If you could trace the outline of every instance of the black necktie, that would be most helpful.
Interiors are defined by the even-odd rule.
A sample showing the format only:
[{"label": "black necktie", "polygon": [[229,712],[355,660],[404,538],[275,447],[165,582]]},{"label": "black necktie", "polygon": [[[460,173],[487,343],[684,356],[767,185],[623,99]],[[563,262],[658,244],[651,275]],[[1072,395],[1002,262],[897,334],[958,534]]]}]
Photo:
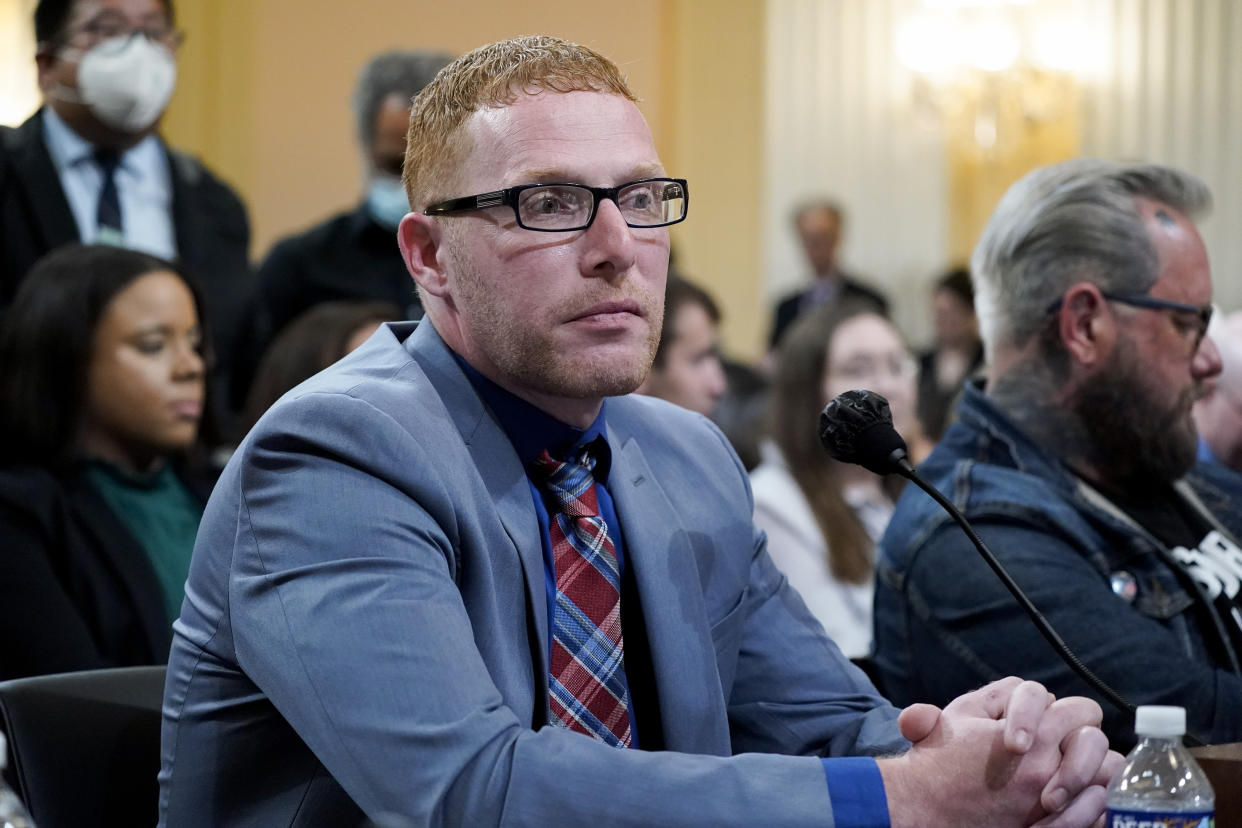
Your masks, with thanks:
[{"label": "black necktie", "polygon": [[124,243],[124,234],[121,210],[115,175],[119,162],[119,155],[115,150],[97,149],[94,156],[103,176],[103,182],[98,202],[97,211],[98,241],[105,243],[120,244]]}]

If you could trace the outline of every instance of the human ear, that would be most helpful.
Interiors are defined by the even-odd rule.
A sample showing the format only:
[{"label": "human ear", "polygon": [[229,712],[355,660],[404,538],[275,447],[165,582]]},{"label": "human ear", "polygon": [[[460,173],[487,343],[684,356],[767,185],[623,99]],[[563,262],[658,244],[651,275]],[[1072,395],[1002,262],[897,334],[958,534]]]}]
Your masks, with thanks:
[{"label": "human ear", "polygon": [[442,255],[443,227],[432,218],[412,211],[404,217],[398,226],[398,241],[404,263],[420,290],[434,296],[443,298],[448,292],[448,280],[443,266]]},{"label": "human ear", "polygon": [[1060,306],[1056,312],[1059,337],[1066,350],[1076,361],[1085,366],[1096,365],[1108,356],[1118,335],[1115,316],[1105,311],[1107,302],[1096,285],[1083,281],[1072,286],[1065,292]]}]

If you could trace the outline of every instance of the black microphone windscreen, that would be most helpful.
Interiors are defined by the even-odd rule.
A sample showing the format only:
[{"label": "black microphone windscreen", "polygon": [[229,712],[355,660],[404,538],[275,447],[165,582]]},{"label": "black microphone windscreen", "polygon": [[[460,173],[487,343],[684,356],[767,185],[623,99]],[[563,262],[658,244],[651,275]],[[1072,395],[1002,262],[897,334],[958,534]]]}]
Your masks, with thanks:
[{"label": "black microphone windscreen", "polygon": [[906,444],[894,428],[888,403],[884,397],[872,391],[852,390],[840,394],[829,403],[820,415],[819,434],[821,442],[832,457],[842,462],[855,463],[877,474],[888,474],[900,471],[896,460],[906,457]]}]

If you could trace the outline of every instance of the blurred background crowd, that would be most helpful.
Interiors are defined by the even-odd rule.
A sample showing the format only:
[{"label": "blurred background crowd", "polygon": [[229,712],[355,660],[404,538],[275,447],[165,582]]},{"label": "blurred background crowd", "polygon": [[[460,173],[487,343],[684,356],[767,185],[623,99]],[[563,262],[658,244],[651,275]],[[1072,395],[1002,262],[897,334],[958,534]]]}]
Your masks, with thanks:
[{"label": "blurred background crowd", "polygon": [[[393,234],[407,208],[400,177],[409,100],[454,55],[489,40],[537,30],[583,42],[618,60],[636,88],[669,172],[694,182],[693,216],[672,230],[674,248],[660,349],[642,392],[664,397],[716,420],[752,474],[757,520],[777,561],[848,656],[870,652],[874,548],[892,512],[900,484],[827,459],[814,436],[815,416],[837,392],[862,386],[884,393],[917,461],[943,434],[962,386],[984,363],[966,260],[999,194],[1028,169],[1083,154],[1170,163],[1198,173],[1216,192],[1215,212],[1203,225],[1222,311],[1242,307],[1242,240],[1242,116],[1234,104],[1241,96],[1242,6],[1227,0],[920,2],[916,0],[642,0],[618,6],[492,0],[451,16],[429,3],[373,0],[358,6],[288,0],[0,0],[0,181],[0,677],[164,660],[206,494],[229,449],[282,393],[359,346],[382,322],[422,316]],[[1225,369],[1197,413],[1203,458],[1242,469],[1242,322],[1222,312],[1212,324]]]}]

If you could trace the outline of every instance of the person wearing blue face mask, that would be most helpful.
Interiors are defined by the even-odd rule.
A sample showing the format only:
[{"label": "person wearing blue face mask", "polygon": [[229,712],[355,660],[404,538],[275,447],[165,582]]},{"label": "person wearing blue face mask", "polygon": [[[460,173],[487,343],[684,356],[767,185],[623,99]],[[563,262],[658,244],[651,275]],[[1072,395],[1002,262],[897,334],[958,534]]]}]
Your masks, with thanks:
[{"label": "person wearing blue face mask", "polygon": [[194,158],[169,148],[158,135],[160,120],[176,87],[176,52],[184,37],[176,27],[172,0],[39,0],[34,9],[37,76],[44,105],[17,128],[0,127],[0,313],[6,310],[33,264],[50,251],[74,242],[103,243],[133,249],[176,262],[203,292],[203,312],[215,349],[210,381],[215,399],[222,400],[237,329],[251,285],[248,217],[240,197]]},{"label": "person wearing blue face mask", "polygon": [[361,202],[353,209],[334,215],[306,230],[277,241],[262,264],[248,314],[247,341],[238,351],[231,398],[238,405],[244,400],[256,368],[267,347],[290,321],[320,302],[342,300],[384,301],[395,304],[409,320],[423,317],[423,309],[399,253],[395,230],[409,208],[401,176],[411,99],[452,59],[452,55],[415,51],[391,51],[372,57],[361,70],[351,101],[363,163],[365,188]]}]

